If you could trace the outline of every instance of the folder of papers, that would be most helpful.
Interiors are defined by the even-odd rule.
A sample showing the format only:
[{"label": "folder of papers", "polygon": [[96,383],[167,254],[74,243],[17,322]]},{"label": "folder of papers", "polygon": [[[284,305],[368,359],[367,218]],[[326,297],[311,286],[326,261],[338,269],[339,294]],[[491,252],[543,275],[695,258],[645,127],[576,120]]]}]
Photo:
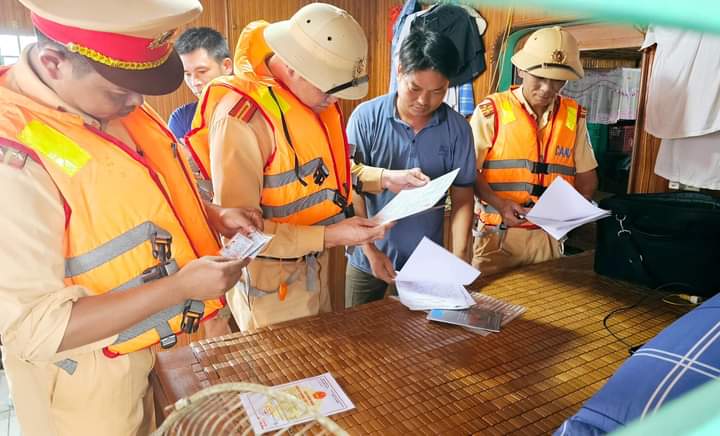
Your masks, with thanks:
[{"label": "folder of papers", "polygon": [[421,241],[397,276],[395,281],[400,301],[411,310],[450,309],[463,309],[474,305],[475,301],[463,286],[473,282],[478,276],[480,272],[426,237]]},{"label": "folder of papers", "polygon": [[584,224],[595,221],[610,215],[610,211],[598,208],[586,199],[572,186],[562,178],[558,177],[552,182],[526,217],[528,221],[540,227],[558,241],[570,231]]}]

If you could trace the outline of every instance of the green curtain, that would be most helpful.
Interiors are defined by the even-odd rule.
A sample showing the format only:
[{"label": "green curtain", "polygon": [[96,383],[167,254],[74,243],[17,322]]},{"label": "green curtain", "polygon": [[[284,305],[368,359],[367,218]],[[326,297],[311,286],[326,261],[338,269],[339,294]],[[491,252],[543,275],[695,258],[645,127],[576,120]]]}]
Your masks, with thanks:
[{"label": "green curtain", "polygon": [[462,2],[476,7],[481,6],[533,8],[560,13],[573,13],[589,18],[613,22],[643,24],[659,24],[696,30],[720,33],[720,0],[688,0],[684,1],[644,0],[476,0]]}]

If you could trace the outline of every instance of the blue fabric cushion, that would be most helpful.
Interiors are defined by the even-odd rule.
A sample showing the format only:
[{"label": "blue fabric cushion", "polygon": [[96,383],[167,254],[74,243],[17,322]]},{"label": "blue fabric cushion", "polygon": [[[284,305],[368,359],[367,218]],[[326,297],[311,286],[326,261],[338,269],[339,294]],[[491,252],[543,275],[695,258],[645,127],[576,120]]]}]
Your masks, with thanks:
[{"label": "blue fabric cushion", "polygon": [[647,416],[672,400],[708,381],[720,378],[720,293],[676,321],[665,329],[628,359],[608,381],[603,388],[585,403],[578,413],[563,423],[554,435],[596,435],[610,432],[637,418]]}]

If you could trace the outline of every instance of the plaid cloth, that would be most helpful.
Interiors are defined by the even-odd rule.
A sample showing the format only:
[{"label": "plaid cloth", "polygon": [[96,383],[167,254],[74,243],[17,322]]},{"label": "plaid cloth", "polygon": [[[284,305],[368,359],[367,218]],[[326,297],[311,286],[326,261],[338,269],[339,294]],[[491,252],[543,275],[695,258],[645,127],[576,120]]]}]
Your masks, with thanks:
[{"label": "plaid cloth", "polygon": [[623,364],[600,391],[584,404],[578,413],[569,419],[555,432],[555,436],[582,435],[595,435],[610,432],[636,419],[648,416],[672,400],[709,381],[720,378],[720,293],[677,320],[639,350]]}]

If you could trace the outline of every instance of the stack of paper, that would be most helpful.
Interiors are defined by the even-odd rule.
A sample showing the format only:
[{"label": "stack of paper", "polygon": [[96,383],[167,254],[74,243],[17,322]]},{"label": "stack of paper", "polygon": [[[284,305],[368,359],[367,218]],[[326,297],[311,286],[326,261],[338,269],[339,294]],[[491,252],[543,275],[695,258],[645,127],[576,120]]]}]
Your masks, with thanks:
[{"label": "stack of paper", "polygon": [[269,243],[273,236],[258,231],[254,231],[247,237],[239,233],[234,236],[223,248],[220,253],[222,256],[227,257],[241,259],[249,258],[254,259],[265,247]]},{"label": "stack of paper", "polygon": [[463,309],[472,306],[475,302],[463,285],[468,285],[476,279],[480,272],[429,239],[425,237],[416,248],[402,269],[398,274],[395,281],[400,301],[406,306],[412,310],[449,309]]},{"label": "stack of paper", "polygon": [[459,173],[459,168],[433,180],[425,186],[401,191],[372,218],[374,220],[381,224],[385,224],[432,209],[443,197]]},{"label": "stack of paper", "polygon": [[589,223],[610,215],[609,211],[597,207],[587,200],[580,194],[566,181],[558,176],[550,185],[526,217],[528,221],[540,227],[558,241],[571,230],[584,224]]}]

